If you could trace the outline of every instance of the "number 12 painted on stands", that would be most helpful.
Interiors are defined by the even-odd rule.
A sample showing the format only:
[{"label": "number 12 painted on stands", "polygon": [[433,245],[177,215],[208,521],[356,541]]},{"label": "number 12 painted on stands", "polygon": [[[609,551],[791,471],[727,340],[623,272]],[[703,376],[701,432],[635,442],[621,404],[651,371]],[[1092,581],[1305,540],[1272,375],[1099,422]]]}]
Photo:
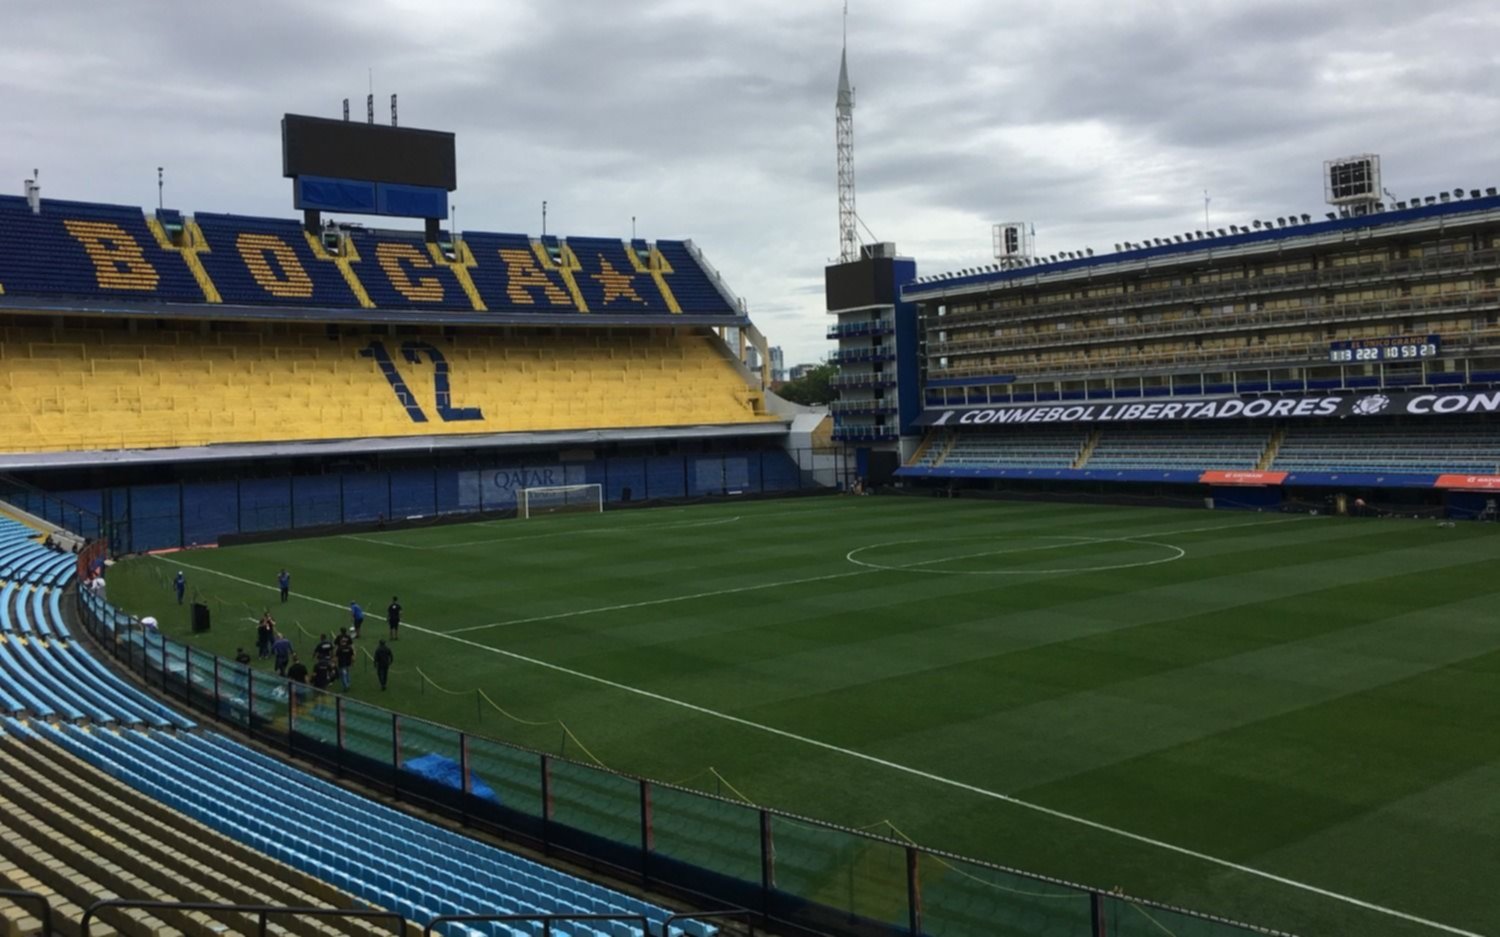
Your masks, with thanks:
[{"label": "number 12 painted on stands", "polygon": [[[475,407],[453,407],[450,380],[450,366],[440,351],[429,343],[408,341],[401,344],[402,357],[409,364],[420,365],[424,353],[434,368],[434,406],[439,419],[444,422],[483,420],[482,409]],[[429,422],[429,418],[406,383],[382,342],[373,341],[359,352],[362,357],[373,359],[412,421],[419,423]]]}]

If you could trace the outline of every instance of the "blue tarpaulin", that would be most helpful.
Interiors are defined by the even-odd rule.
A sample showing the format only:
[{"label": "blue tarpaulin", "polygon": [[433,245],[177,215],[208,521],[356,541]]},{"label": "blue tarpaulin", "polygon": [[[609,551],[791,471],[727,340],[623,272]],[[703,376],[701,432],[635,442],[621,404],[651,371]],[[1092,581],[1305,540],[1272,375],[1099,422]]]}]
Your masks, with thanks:
[{"label": "blue tarpaulin", "polygon": [[[437,754],[428,754],[403,762],[402,769],[428,780],[458,790],[462,790],[462,769],[458,762]],[[471,792],[475,797],[500,804],[500,799],[495,791],[470,772]]]}]

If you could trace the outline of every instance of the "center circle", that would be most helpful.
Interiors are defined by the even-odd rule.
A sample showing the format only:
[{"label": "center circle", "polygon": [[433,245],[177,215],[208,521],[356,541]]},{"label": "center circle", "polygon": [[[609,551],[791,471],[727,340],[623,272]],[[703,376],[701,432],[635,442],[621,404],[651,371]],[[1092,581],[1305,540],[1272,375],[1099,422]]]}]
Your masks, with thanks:
[{"label": "center circle", "polygon": [[[1110,538],[1052,535],[1024,535],[1007,538],[987,536],[952,538],[919,538],[870,544],[850,550],[844,558],[850,563],[871,569],[944,575],[990,575],[994,576],[1083,573],[1150,567],[1180,560],[1186,556],[1186,550],[1173,544],[1137,538]],[[1124,544],[1147,548],[1164,555],[1127,562],[1102,563],[1088,565],[1039,568],[964,570],[934,568],[939,564],[984,557],[1065,550],[1069,547],[1085,547],[1100,544]],[[883,563],[860,555],[880,550],[922,544],[950,544],[956,541],[976,541],[994,544],[1000,543],[1035,542],[1032,546],[1000,546],[990,549],[901,563]]]}]

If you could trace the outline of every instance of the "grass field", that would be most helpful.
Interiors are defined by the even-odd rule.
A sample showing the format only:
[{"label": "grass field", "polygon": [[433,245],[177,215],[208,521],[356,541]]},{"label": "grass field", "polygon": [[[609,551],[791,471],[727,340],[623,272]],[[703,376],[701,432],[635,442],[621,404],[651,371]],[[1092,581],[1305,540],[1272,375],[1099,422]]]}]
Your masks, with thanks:
[{"label": "grass field", "polygon": [[[922,844],[1304,934],[1500,934],[1500,529],[1485,525],[1155,509],[886,498],[823,498],[501,521],[200,551],[126,561],[110,575],[110,599],[186,638],[186,618],[165,585],[177,568],[216,609],[213,633],[190,641],[223,653],[254,645],[252,615],[268,606],[304,652],[312,643],[296,632],[337,629],[354,597],[372,614],[362,643],[373,649],[392,592],[406,608],[391,690],[383,695],[366,669],[351,695],[546,751],[565,745],[559,726],[523,726],[478,700],[477,689],[521,720],[566,722],[568,755],[647,776],[713,790],[709,766],[754,801],[861,828],[888,820]],[[293,601],[278,606],[273,579],[283,565],[293,573]]]}]

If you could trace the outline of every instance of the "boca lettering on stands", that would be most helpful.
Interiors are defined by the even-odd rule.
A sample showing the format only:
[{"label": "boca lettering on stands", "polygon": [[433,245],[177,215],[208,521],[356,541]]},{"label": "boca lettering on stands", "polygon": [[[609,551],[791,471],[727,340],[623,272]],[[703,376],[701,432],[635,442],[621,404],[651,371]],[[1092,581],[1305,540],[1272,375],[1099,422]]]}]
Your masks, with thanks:
[{"label": "boca lettering on stands", "polygon": [[976,428],[1016,424],[1101,422],[1202,421],[1241,419],[1275,419],[1328,417],[1419,416],[1500,412],[1500,391],[1486,392],[1448,392],[1442,393],[1380,392],[1272,397],[1223,397],[1177,398],[1151,402],[1035,403],[927,409],[918,421],[918,425],[958,428]]}]

